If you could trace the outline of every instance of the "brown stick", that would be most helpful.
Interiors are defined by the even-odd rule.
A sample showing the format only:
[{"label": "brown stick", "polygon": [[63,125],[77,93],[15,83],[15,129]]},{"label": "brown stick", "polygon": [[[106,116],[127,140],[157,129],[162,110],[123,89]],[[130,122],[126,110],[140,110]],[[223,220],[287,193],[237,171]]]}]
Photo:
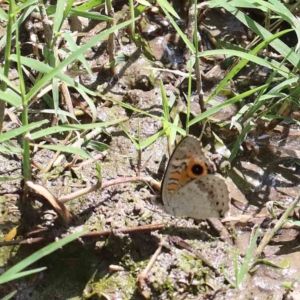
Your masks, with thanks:
[{"label": "brown stick", "polygon": [[[156,230],[163,229],[165,226],[165,224],[161,223],[157,224],[140,226],[130,228],[126,228],[114,229],[100,231],[90,232],[82,236],[81,238],[88,237],[101,237],[108,236],[113,233],[122,233],[126,234],[141,232],[155,231]],[[6,246],[30,244],[39,243],[39,242],[46,241],[47,239],[43,237],[38,237],[34,238],[30,238],[23,240],[19,240],[4,242],[0,242],[0,247]]]},{"label": "brown stick", "polygon": [[165,226],[165,224],[161,223],[157,224],[154,224],[141,226],[129,228],[114,229],[99,231],[95,231],[85,234],[80,238],[89,237],[95,237],[108,236],[113,233],[122,233],[126,234],[141,232],[155,231],[156,230],[163,229]]},{"label": "brown stick", "polygon": [[113,180],[95,184],[95,185],[79,190],[67,195],[63,196],[58,199],[61,203],[64,203],[92,192],[97,190],[101,188],[102,189],[111,186],[124,183],[140,181],[147,183],[155,189],[159,190],[160,188],[160,183],[152,178],[150,177],[136,176],[138,177],[123,177]]}]

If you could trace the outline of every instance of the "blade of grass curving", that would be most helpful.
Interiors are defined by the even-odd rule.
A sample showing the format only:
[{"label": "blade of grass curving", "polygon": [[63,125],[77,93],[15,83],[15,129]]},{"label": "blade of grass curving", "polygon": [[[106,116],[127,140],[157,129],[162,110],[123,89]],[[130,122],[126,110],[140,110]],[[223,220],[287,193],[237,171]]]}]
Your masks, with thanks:
[{"label": "blade of grass curving", "polygon": [[76,7],[77,10],[81,10],[84,11],[92,9],[104,3],[106,1],[104,0],[92,0],[88,1]]},{"label": "blade of grass curving", "polygon": [[134,145],[135,147],[138,151],[141,150],[140,147],[139,143],[136,140],[126,129],[124,125],[121,123],[120,122],[120,126],[130,140]]},{"label": "blade of grass curving", "polygon": [[[234,7],[246,8],[257,9],[257,5],[255,5],[255,1],[253,4],[253,1],[243,0],[230,0],[230,4]],[[260,8],[263,12],[267,13],[268,9],[263,7],[261,8]]]},{"label": "blade of grass curving", "polygon": [[[67,32],[66,32],[62,34],[67,42],[68,42],[70,51],[73,52],[77,50],[78,48],[78,47],[74,41],[72,36]],[[81,62],[83,66],[89,75],[92,76],[92,71],[87,63],[83,54],[80,54],[77,59]]]},{"label": "blade of grass curving", "polygon": [[[49,114],[55,114],[55,110],[53,109],[45,109],[41,110],[29,109],[29,113],[42,114],[40,113]],[[70,113],[67,111],[66,111],[59,109],[57,115],[59,116],[57,117],[66,116],[73,119],[75,122],[79,122],[78,121],[75,116]]]},{"label": "blade of grass curving", "polygon": [[269,68],[269,69],[278,71],[280,75],[288,79],[291,74],[289,69],[284,66],[281,68],[279,63],[273,60],[269,61],[259,57],[256,54],[239,51],[228,49],[222,49],[220,50],[211,50],[200,52],[199,53],[199,57],[204,57],[216,55],[221,55],[236,56],[252,62],[259,65]]},{"label": "blade of grass curving", "polygon": [[220,104],[213,107],[202,113],[198,116],[189,122],[189,126],[191,126],[196,123],[208,117],[217,112],[221,109],[227,106],[235,103],[239,101],[244,98],[245,98],[258,91],[261,89],[265,88],[267,85],[262,85],[251,90],[247,91],[232,98]]},{"label": "blade of grass curving", "polygon": [[[229,4],[228,2],[220,0],[211,0],[209,5],[213,8],[217,7],[221,7],[225,9],[233,15],[260,37],[264,40],[266,40],[272,37],[272,34],[262,26],[240,11],[234,7]],[[284,57],[288,55],[291,50],[287,45],[277,38],[276,40],[271,42],[270,45]],[[299,68],[300,59],[298,54],[293,52],[289,57],[289,61],[294,67]]]},{"label": "blade of grass curving", "polygon": [[[73,124],[57,126],[52,127],[41,130],[37,132],[31,133],[31,139],[33,140],[49,135],[66,131],[77,130],[87,130],[94,129],[98,127],[106,127],[115,125],[125,121],[129,119],[127,118],[121,118],[123,119],[118,119],[116,120],[99,123],[85,124]],[[0,138],[1,140],[1,135]]]},{"label": "blade of grass curving", "polygon": [[292,203],[290,203],[286,210],[282,215],[278,221],[276,223],[274,227],[268,229],[268,230],[261,241],[256,251],[255,256],[258,257],[260,256],[266,246],[271,240],[278,231],[279,230],[280,230],[285,222],[287,222],[287,220],[290,215],[297,205],[299,202],[300,198],[298,195],[298,197],[294,199]]},{"label": "blade of grass curving", "polygon": [[270,10],[273,14],[275,13],[281,17],[281,19],[282,19],[289,23],[294,30],[297,36],[298,44],[299,46],[300,38],[300,23],[298,18],[293,15],[289,9],[279,1],[277,0],[269,0],[269,2],[260,0],[255,1],[255,3],[257,7],[257,9],[266,8]]},{"label": "blade of grass curving", "polygon": [[[36,10],[37,6],[35,5],[31,6],[31,4],[25,6],[30,6],[25,12],[21,14],[16,23],[13,24],[12,29],[12,34],[15,30],[17,25],[18,26],[22,26],[21,25],[34,10]],[[0,49],[1,49],[5,46],[6,46],[7,35],[7,31],[2,37],[0,41]],[[19,13],[18,12],[23,10],[25,8],[20,9],[20,7],[16,6],[14,12],[13,12],[15,15]],[[34,0],[30,0],[26,2],[31,2],[35,3],[38,1]],[[24,5],[20,6],[23,7],[23,6]]]},{"label": "blade of grass curving", "polygon": [[22,5],[18,6],[15,7],[14,14],[17,15],[22,11],[26,9],[27,7],[37,9],[38,0],[26,0]]},{"label": "blade of grass curving", "polygon": [[47,269],[47,267],[39,267],[41,268],[33,269],[28,271],[20,272],[16,274],[10,276],[8,281],[16,280],[16,279],[24,277],[30,275],[43,271]]},{"label": "blade of grass curving", "polygon": [[[113,18],[112,18],[108,16],[102,15],[96,12],[87,11],[78,9],[78,7],[74,8],[71,8],[69,12],[69,15],[72,15],[77,17],[81,17],[94,20],[101,21],[107,21],[105,22],[113,21]],[[47,13],[49,16],[53,14],[55,14],[56,9],[56,5],[48,5],[47,8]]]},{"label": "blade of grass curving", "polygon": [[22,104],[22,100],[20,96],[21,95],[19,95],[10,89],[6,89],[6,91],[4,92],[0,90],[0,101],[6,102],[6,103],[10,104],[15,107],[20,106]]},{"label": "blade of grass curving", "polygon": [[92,123],[94,123],[96,121],[97,117],[97,110],[95,105],[91,98],[82,90],[80,89],[82,88],[76,87],[75,88],[81,95],[87,103],[90,109],[92,116],[91,124]]},{"label": "blade of grass curving", "polygon": [[256,228],[253,238],[247,251],[244,260],[236,278],[237,289],[238,288],[239,288],[243,281],[245,276],[249,269],[251,260],[252,259],[255,257],[254,251],[258,237],[259,233],[259,228]]},{"label": "blade of grass curving", "polygon": [[1,8],[0,9],[0,19],[4,21],[8,21],[9,18],[7,13]]},{"label": "blade of grass curving", "polygon": [[23,153],[23,149],[21,148],[14,147],[9,145],[0,145],[0,152],[7,153]]},{"label": "blade of grass curving", "polygon": [[[265,91],[263,88],[258,94],[257,97],[254,102],[252,107],[249,110],[244,116],[241,122],[243,123],[253,116],[253,114],[267,101],[261,101],[261,98],[267,89],[266,87]],[[271,85],[274,80],[276,75],[277,75],[278,71],[274,70],[270,76],[268,78],[266,82],[266,84]],[[287,57],[286,57],[281,61],[280,65],[283,66],[283,65],[286,61],[289,58]],[[268,109],[270,109],[269,107]],[[269,95],[269,92],[268,93]]]},{"label": "blade of grass curving", "polygon": [[145,149],[146,148],[156,141],[157,141],[157,139],[165,133],[166,129],[163,129],[158,132],[154,134],[145,140],[140,143],[140,145],[141,149]]},{"label": "blade of grass curving", "polygon": [[[111,21],[114,19],[108,16],[102,15],[96,12],[92,12],[79,10],[76,8],[71,8],[69,12],[69,14],[86,18],[101,21]],[[54,5],[48,5],[47,8],[47,13],[49,16],[56,13],[56,6]]]},{"label": "blade of grass curving", "polygon": [[5,69],[0,69],[0,80],[4,82],[5,82],[5,84],[13,90],[18,93],[20,93],[20,89],[19,86],[15,85],[14,83],[10,81],[8,77],[7,77],[3,74],[4,70]]},{"label": "blade of grass curving", "polygon": [[[172,127],[170,128],[169,141],[170,144],[173,145],[175,144],[177,129],[176,131],[176,127],[178,127],[179,122],[180,118],[179,120],[179,114],[177,113],[173,121],[174,127]],[[186,135],[186,131],[184,134],[180,133],[185,136]]]},{"label": "blade of grass curving", "polygon": [[108,21],[113,21],[113,17],[112,19],[111,17],[99,14],[100,13],[91,12],[81,11],[73,8],[70,10],[70,14],[75,16],[82,17],[95,20],[101,21],[105,21],[110,22]]},{"label": "blade of grass curving", "polygon": [[137,19],[135,19],[133,20],[126,21],[120,24],[106,30],[100,33],[93,38],[87,43],[74,52],[64,60],[60,62],[58,66],[48,73],[32,87],[26,96],[27,101],[33,98],[38,92],[40,90],[54,77],[65,67],[77,59],[78,56],[82,54],[90,48],[94,46],[95,44],[104,39],[110,34],[130,24],[134,21]]},{"label": "blade of grass curving", "polygon": [[75,0],[67,0],[67,4],[66,4],[63,16],[63,20],[67,19],[70,13],[70,11],[72,8],[73,4]]},{"label": "blade of grass curving", "polygon": [[17,180],[24,178],[21,176],[17,177],[0,177],[0,182],[5,182]]},{"label": "blade of grass curving", "polygon": [[291,88],[291,87],[296,85],[297,84],[299,79],[298,77],[293,77],[295,78],[292,78],[285,80],[269,90],[268,94],[275,94],[280,93],[283,89],[287,88]]},{"label": "blade of grass curving", "polygon": [[[64,9],[66,0],[57,0],[55,7],[55,12],[53,20],[53,30],[54,34],[57,34],[59,32],[64,20]],[[68,0],[67,1],[68,3]]]},{"label": "blade of grass curving", "polygon": [[16,137],[19,135],[23,134],[24,132],[32,130],[32,129],[37,128],[44,124],[50,122],[47,120],[41,120],[43,121],[36,122],[20,127],[1,134],[0,137],[0,143],[7,141]]},{"label": "blade of grass curving", "polygon": [[12,298],[12,297],[19,291],[15,290],[13,291],[7,295],[2,298],[1,300],[8,300]]},{"label": "blade of grass curving", "polygon": [[59,249],[65,245],[77,239],[81,236],[87,233],[86,229],[85,231],[79,232],[74,233],[60,240],[54,242],[29,256],[25,259],[15,265],[0,276],[0,284],[2,284],[11,280],[12,276],[14,276],[27,267],[43,257],[50,254],[55,251]]},{"label": "blade of grass curving", "polygon": [[[244,58],[244,59],[240,61],[237,65],[233,67],[220,83],[218,86],[205,102],[207,103],[217,95],[234,76],[239,73],[240,70],[250,61],[254,62],[257,64],[265,63],[267,61],[263,59],[257,59],[258,57],[256,56],[258,52],[264,48],[272,41],[291,31],[290,29],[286,30],[278,33],[274,35],[269,39],[265,41],[262,42],[253,49],[250,53],[252,57],[252,59],[247,59],[248,55],[246,53],[233,50],[229,50],[231,51],[238,52],[241,54],[246,54],[245,56],[243,55],[237,55],[239,56]],[[275,62],[270,63],[270,65],[268,61],[269,66],[265,65],[264,66],[277,71],[282,75],[286,77],[288,77],[290,73],[290,72],[287,68],[287,74],[285,74],[284,70],[281,66],[278,68],[274,66]],[[222,52],[225,54],[227,52],[226,50]],[[201,56],[204,54],[202,53],[199,55]]]},{"label": "blade of grass curving", "polygon": [[228,158],[229,162],[232,162],[236,155],[239,149],[245,138],[250,131],[254,125],[254,123],[250,121],[246,125],[243,129],[241,133],[236,140],[236,141],[231,151],[230,157]]},{"label": "blade of grass curving", "polygon": [[[21,57],[21,63],[26,66],[34,70],[44,73],[48,73],[53,72],[54,68],[39,61],[29,58],[25,57]],[[85,92],[90,95],[96,96],[98,94],[95,92],[90,90],[79,83],[67,75],[60,72],[56,75],[56,77],[70,85],[75,87],[79,89],[79,91],[83,90]],[[12,54],[10,58],[11,58],[12,62],[17,60],[16,55]]]},{"label": "blade of grass curving", "polygon": [[[153,115],[145,111],[135,108],[132,106],[126,103],[125,103],[115,100],[107,98],[106,97],[101,95],[102,98],[108,101],[110,101],[119,105],[127,109],[129,109],[135,112],[140,113],[143,115],[145,115],[149,116],[154,119],[159,120],[163,122],[165,122],[165,120],[164,118]],[[185,135],[185,130],[177,126],[176,126],[170,122],[169,122],[167,126],[174,128],[176,131],[183,135]]]},{"label": "blade of grass curving", "polygon": [[180,18],[177,13],[171,5],[167,0],[157,0],[157,3],[158,1],[160,7],[164,10],[165,10],[174,16],[175,18],[180,19]]},{"label": "blade of grass curving", "polygon": [[82,149],[76,148],[70,146],[54,145],[36,144],[31,143],[30,145],[33,146],[40,148],[47,149],[55,151],[58,151],[66,153],[75,154],[88,159],[92,158],[92,156],[86,151]]},{"label": "blade of grass curving", "polygon": [[192,53],[195,53],[195,48],[193,44],[191,43],[187,37],[182,31],[167,10],[164,6],[161,6],[162,9],[166,15],[168,19],[174,27],[176,31],[180,36],[186,45]]}]

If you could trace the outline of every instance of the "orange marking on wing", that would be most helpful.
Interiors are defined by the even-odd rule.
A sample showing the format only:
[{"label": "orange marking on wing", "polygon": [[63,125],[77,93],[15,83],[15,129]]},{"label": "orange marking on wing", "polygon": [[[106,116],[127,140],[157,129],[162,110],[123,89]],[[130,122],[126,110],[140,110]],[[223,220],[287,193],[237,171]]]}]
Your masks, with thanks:
[{"label": "orange marking on wing", "polygon": [[179,182],[181,186],[184,186],[191,180],[190,175],[189,177],[186,170],[183,170],[180,175]]},{"label": "orange marking on wing", "polygon": [[180,186],[179,185],[174,183],[170,183],[168,186],[168,191],[173,191],[173,192],[178,190]]},{"label": "orange marking on wing", "polygon": [[171,179],[179,180],[181,177],[181,173],[179,172],[175,172],[171,173],[171,177],[170,175]]},{"label": "orange marking on wing", "polygon": [[182,186],[187,185],[185,184],[191,180],[191,179],[186,170],[181,171],[183,172],[175,172],[171,173],[171,179],[177,180],[179,182],[180,186]]}]

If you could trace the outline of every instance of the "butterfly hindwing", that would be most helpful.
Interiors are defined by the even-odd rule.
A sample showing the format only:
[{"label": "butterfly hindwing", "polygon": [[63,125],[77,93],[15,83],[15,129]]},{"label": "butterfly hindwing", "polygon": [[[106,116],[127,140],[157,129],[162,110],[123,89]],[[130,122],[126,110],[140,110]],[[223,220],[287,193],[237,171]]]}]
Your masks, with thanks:
[{"label": "butterfly hindwing", "polygon": [[185,216],[197,219],[205,219],[211,217],[220,217],[224,215],[229,208],[229,201],[230,201],[228,189],[225,179],[220,175],[215,173],[215,166],[207,157],[202,149],[200,143],[195,137],[187,136],[178,145],[171,156],[162,184],[162,197],[165,210],[169,213],[176,216]]}]

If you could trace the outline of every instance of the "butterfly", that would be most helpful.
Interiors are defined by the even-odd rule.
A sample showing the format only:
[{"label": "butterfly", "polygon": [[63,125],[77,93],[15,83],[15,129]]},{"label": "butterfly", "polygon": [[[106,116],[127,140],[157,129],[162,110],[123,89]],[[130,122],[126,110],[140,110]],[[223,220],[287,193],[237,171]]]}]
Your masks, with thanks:
[{"label": "butterfly", "polygon": [[196,219],[218,218],[223,216],[229,209],[230,198],[229,191],[226,181],[221,175],[216,173],[216,169],[214,164],[206,155],[198,139],[192,136],[185,136],[175,149],[169,161],[162,183],[162,199],[165,211],[170,214],[176,216],[184,216]]}]

